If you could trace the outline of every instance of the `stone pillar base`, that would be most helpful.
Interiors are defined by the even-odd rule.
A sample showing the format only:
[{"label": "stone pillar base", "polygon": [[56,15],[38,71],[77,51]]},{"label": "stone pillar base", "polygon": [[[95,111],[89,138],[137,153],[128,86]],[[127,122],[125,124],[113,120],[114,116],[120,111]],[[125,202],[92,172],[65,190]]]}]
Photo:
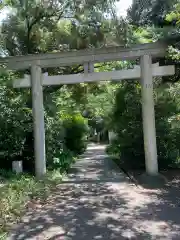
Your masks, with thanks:
[{"label": "stone pillar base", "polygon": [[144,187],[147,188],[155,189],[157,188],[161,188],[165,187],[166,183],[167,185],[167,180],[164,176],[160,174],[156,175],[150,175],[146,173],[143,174],[138,177],[138,183]]}]

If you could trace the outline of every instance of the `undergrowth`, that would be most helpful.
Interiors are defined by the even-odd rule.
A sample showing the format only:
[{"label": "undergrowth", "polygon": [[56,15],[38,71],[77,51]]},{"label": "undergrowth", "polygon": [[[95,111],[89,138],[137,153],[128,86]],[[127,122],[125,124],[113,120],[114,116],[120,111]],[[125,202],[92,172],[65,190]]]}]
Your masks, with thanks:
[{"label": "undergrowth", "polygon": [[13,173],[9,172],[8,173],[0,170],[0,183],[1,181],[0,188],[0,240],[6,239],[9,230],[13,223],[17,223],[22,215],[28,207],[28,204],[33,202],[33,203],[37,202],[43,204],[48,197],[51,193],[56,184],[60,183],[62,179],[62,175],[58,171],[54,171],[48,172],[44,180],[38,180],[34,177],[26,174],[17,175]]}]

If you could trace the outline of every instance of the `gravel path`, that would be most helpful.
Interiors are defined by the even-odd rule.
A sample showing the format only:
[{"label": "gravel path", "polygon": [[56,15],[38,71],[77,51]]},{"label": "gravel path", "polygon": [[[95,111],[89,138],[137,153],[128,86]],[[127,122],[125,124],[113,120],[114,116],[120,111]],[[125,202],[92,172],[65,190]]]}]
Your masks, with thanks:
[{"label": "gravel path", "polygon": [[139,188],[131,184],[128,180],[105,155],[104,146],[100,146],[90,145],[86,153],[77,162],[72,169],[68,177],[62,184],[58,186],[46,205],[26,214],[20,224],[14,228],[9,239],[18,240],[36,239],[37,240],[99,240],[144,239],[164,239],[162,240],[180,239],[180,195],[178,189],[171,189],[151,190]]}]

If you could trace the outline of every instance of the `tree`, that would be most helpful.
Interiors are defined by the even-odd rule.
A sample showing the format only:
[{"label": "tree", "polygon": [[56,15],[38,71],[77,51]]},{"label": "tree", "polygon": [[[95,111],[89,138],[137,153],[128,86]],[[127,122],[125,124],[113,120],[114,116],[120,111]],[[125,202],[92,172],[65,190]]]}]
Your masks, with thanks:
[{"label": "tree", "polygon": [[166,21],[166,15],[172,10],[174,5],[177,1],[178,0],[161,0],[157,1],[149,0],[135,0],[132,5],[128,11],[128,19],[130,23],[139,27],[140,26],[151,26],[153,25],[159,27],[163,27],[170,24]]},{"label": "tree", "polygon": [[[116,154],[119,158],[119,163],[122,164],[129,169],[133,168],[138,169],[145,167],[144,150],[142,119],[141,104],[141,88],[138,82],[134,82],[130,83],[124,82],[117,90],[116,101],[111,116],[111,124],[117,137],[116,139],[108,149],[109,154]],[[154,91],[155,102],[156,122],[157,145],[159,166],[160,169],[167,169],[171,167],[179,167],[179,147],[178,140],[180,136],[179,119],[179,96],[178,92],[179,86],[179,82],[174,85],[172,84],[156,85]]]},{"label": "tree", "polygon": [[[55,1],[44,9],[42,3],[35,1],[8,0],[3,2],[11,9],[9,15],[4,21],[2,26],[3,40],[1,44],[2,52],[0,53],[12,56],[17,55],[23,55],[35,53],[41,53],[59,51],[67,51],[71,49],[80,49],[96,47],[100,47],[106,44],[110,39],[107,32],[114,33],[111,43],[115,44],[116,36],[116,28],[111,23],[105,16],[106,12],[110,12],[113,8],[112,1],[97,1],[95,6],[93,1],[82,1],[78,2],[70,1]],[[56,149],[60,149],[64,138],[62,122],[62,113],[74,114],[76,112],[82,112],[87,99],[87,94],[83,91],[88,87],[81,84],[73,86],[46,87],[44,90],[45,116],[46,128],[46,138],[48,149],[48,160],[51,160],[53,154],[57,155]],[[21,160],[26,159],[27,167],[32,166],[33,156],[32,154],[33,144],[32,121],[31,114],[27,116],[22,114],[22,127],[25,131],[21,134],[21,144],[18,143],[19,149],[22,149],[21,154]],[[43,69],[43,72],[48,71],[49,75],[58,74],[70,74],[83,72],[83,66],[76,65],[71,67],[63,67],[47,69]],[[20,109],[24,108],[31,113],[31,99],[29,91],[22,91],[17,91],[18,96],[21,100],[23,93],[24,95],[23,101],[20,102]],[[99,89],[98,84],[92,84],[88,89]],[[15,73],[19,76],[29,72],[29,70]],[[27,129],[25,123],[31,124]],[[4,113],[7,110],[2,110],[2,116]],[[16,92],[13,88],[11,92]],[[72,103],[74,107],[69,107]],[[16,109],[16,104],[13,108]],[[9,157],[10,161],[13,159]]]}]

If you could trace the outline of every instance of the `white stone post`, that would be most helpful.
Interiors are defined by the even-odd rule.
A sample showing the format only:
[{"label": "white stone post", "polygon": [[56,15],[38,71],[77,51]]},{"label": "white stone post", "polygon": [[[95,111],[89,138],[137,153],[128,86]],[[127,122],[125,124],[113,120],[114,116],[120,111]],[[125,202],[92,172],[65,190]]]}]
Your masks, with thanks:
[{"label": "white stone post", "polygon": [[40,178],[41,177],[46,173],[46,166],[45,145],[45,137],[44,120],[44,116],[43,97],[42,80],[42,76],[41,67],[37,66],[38,65],[33,65],[31,68],[31,75],[32,91],[32,95],[33,115],[34,137],[34,141],[35,159],[35,169],[36,177]]},{"label": "white stone post", "polygon": [[23,168],[22,161],[13,161],[12,164],[12,170],[16,173],[18,174],[23,172]]},{"label": "white stone post", "polygon": [[108,131],[109,141],[109,143],[112,143],[114,139],[115,140],[117,137],[116,133],[112,131]]},{"label": "white stone post", "polygon": [[158,175],[158,168],[157,153],[156,138],[155,119],[154,104],[153,87],[152,66],[152,57],[148,55],[145,55],[141,57],[141,74],[142,96],[142,109],[143,125],[144,139],[145,159],[146,171],[148,175]]}]

